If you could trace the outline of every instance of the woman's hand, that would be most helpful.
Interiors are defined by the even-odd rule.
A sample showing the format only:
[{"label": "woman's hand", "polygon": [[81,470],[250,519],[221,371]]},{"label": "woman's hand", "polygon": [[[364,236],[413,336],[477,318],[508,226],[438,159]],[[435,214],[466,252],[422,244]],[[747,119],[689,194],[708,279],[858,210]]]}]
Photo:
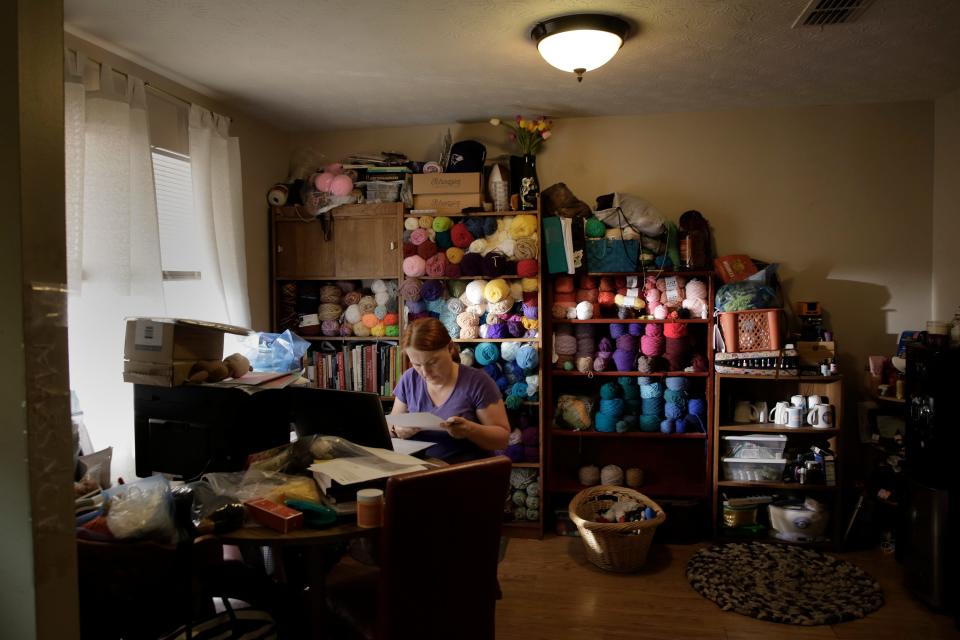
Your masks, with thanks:
[{"label": "woman's hand", "polygon": [[455,416],[447,419],[444,425],[446,429],[451,436],[457,439],[463,439],[467,438],[474,428],[474,423],[459,416]]},{"label": "woman's hand", "polygon": [[408,439],[420,432],[420,429],[416,428],[391,427],[391,436],[402,439]]}]

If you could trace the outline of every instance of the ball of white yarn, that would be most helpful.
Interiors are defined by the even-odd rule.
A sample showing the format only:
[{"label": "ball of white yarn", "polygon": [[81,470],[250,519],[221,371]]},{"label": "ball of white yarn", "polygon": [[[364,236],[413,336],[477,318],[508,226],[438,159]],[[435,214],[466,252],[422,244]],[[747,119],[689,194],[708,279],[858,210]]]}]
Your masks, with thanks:
[{"label": "ball of white yarn", "polygon": [[575,313],[578,320],[588,320],[592,318],[594,308],[592,303],[585,301],[583,301],[577,304]]},{"label": "ball of white yarn", "polygon": [[486,280],[474,280],[467,285],[465,293],[467,297],[469,304],[474,305],[479,305],[485,301],[484,295],[484,291],[487,284]]},{"label": "ball of white yarn", "polygon": [[513,361],[521,345],[519,342],[504,342],[501,346],[501,358],[505,361]]},{"label": "ball of white yarn", "polygon": [[486,241],[482,238],[478,238],[471,242],[468,248],[468,252],[472,253],[483,254],[487,249],[487,245]]},{"label": "ball of white yarn", "polygon": [[354,305],[349,305],[345,311],[344,316],[345,321],[350,324],[353,325],[361,321],[362,314],[359,305],[353,304]]},{"label": "ball of white yarn", "polygon": [[519,300],[523,299],[523,290],[521,282],[516,280],[510,283],[510,297],[514,300]]},{"label": "ball of white yarn", "polygon": [[666,319],[668,312],[667,307],[663,305],[659,305],[654,311],[654,317],[657,319],[662,320]]},{"label": "ball of white yarn", "polygon": [[596,465],[589,465],[580,468],[578,472],[578,476],[580,484],[586,486],[592,486],[598,484],[600,480],[600,471]]},{"label": "ball of white yarn", "polygon": [[468,367],[473,366],[474,362],[474,355],[472,349],[468,348],[461,350],[459,356],[460,360],[460,364]]},{"label": "ball of white yarn", "polygon": [[526,376],[525,380],[527,385],[527,392],[529,396],[534,396],[538,392],[539,384],[539,375],[529,375],[531,376]]},{"label": "ball of white yarn", "polygon": [[387,292],[387,287],[385,282],[381,279],[375,279],[371,284],[371,290],[375,293]]},{"label": "ball of white yarn", "polygon": [[420,227],[418,218],[414,217],[409,217],[404,220],[404,228],[409,231],[415,230]]},{"label": "ball of white yarn", "polygon": [[381,306],[386,306],[390,299],[390,295],[385,291],[375,293],[374,297],[377,304]]},{"label": "ball of white yarn", "polygon": [[622,469],[616,465],[606,465],[600,472],[600,480],[602,485],[622,485],[624,477]]}]

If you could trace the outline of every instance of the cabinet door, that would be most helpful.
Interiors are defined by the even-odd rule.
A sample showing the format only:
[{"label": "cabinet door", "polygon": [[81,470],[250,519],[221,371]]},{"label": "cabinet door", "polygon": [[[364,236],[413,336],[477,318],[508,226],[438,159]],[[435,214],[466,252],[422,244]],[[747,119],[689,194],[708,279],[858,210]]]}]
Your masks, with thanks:
[{"label": "cabinet door", "polygon": [[335,215],[333,231],[336,244],[335,271],[338,278],[394,278],[399,276],[400,234],[400,219],[397,215],[379,216]]},{"label": "cabinet door", "polygon": [[322,226],[319,222],[313,221],[308,222],[287,220],[278,220],[275,224],[276,278],[322,277],[335,278],[334,242],[332,235],[330,241],[324,238]]}]

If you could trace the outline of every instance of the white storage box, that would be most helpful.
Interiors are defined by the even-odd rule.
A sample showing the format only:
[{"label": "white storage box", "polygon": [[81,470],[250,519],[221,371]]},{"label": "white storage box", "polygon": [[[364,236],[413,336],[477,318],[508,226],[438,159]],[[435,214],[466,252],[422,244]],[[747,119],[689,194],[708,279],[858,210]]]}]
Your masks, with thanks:
[{"label": "white storage box", "polygon": [[783,458],[773,459],[726,457],[722,459],[724,477],[726,480],[768,482],[780,482],[787,461]]},{"label": "white storage box", "polygon": [[732,458],[777,459],[782,457],[787,441],[787,436],[780,434],[753,434],[749,435],[732,435],[722,436],[726,447],[724,456]]}]

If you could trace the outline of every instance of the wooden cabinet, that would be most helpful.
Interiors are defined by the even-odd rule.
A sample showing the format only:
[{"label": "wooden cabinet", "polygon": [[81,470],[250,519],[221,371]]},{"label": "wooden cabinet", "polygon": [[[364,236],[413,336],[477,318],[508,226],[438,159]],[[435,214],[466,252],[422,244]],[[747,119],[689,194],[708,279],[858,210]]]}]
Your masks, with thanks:
[{"label": "wooden cabinet", "polygon": [[403,209],[402,203],[376,203],[370,204],[341,206],[333,210],[325,230],[324,223],[306,213],[300,206],[272,207],[274,274],[275,279],[354,279],[395,278],[399,276],[402,256],[400,245]]},{"label": "wooden cabinet", "polygon": [[[714,530],[721,539],[742,537],[749,532],[748,528],[724,527],[723,500],[742,498],[779,500],[812,497],[829,509],[829,520],[822,545],[838,547],[843,533],[842,494],[842,471],[846,462],[841,436],[843,423],[842,382],[841,377],[726,374],[716,374],[715,387],[713,484],[714,488],[713,513]],[[827,478],[801,484],[794,478],[768,477],[762,480],[729,477],[739,472],[723,467],[730,443],[724,436],[744,436],[753,434],[786,436],[785,456],[788,467],[796,458],[796,453],[809,451],[812,445],[829,448],[834,455],[833,479]],[[752,403],[765,402],[771,410],[778,402],[789,401],[793,395],[819,396],[834,407],[834,426],[830,428],[815,428],[808,426],[793,428],[769,423],[736,423],[734,417],[736,404],[746,401]],[[758,536],[763,526],[769,526],[766,504],[760,503],[757,518],[761,526],[756,528]]]}]

